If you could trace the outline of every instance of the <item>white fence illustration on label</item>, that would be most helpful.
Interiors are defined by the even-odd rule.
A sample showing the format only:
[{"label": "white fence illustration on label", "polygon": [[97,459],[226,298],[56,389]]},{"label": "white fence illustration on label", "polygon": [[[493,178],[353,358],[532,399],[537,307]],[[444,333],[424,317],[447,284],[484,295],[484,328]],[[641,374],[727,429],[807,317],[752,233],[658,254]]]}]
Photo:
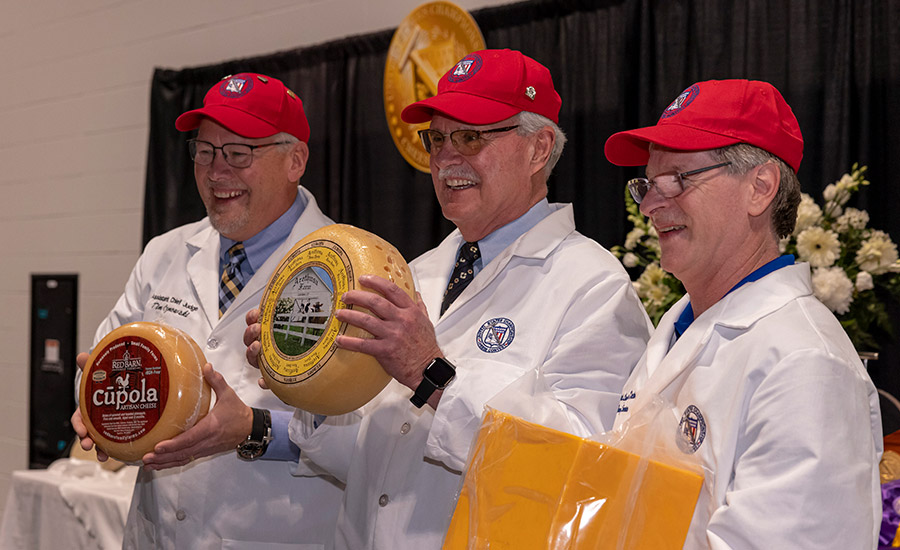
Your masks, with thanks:
[{"label": "white fence illustration on label", "polygon": [[300,347],[305,351],[317,343],[326,326],[330,313],[330,307],[318,301],[314,302],[308,299],[294,299],[290,313],[278,313],[274,314],[272,332],[278,334],[282,334],[284,343],[294,347]]}]

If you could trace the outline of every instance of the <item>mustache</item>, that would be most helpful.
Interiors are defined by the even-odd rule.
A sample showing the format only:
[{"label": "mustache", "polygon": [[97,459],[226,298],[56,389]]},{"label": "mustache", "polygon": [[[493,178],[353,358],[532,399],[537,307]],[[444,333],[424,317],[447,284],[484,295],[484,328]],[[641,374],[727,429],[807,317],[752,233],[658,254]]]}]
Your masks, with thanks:
[{"label": "mustache", "polygon": [[239,190],[243,191],[246,190],[246,186],[241,182],[232,179],[222,180],[212,180],[207,178],[205,181],[206,186],[213,191],[224,189],[233,190]]},{"label": "mustache", "polygon": [[438,179],[442,181],[449,179],[461,179],[470,180],[476,183],[481,183],[478,174],[469,168],[461,166],[451,166],[449,167],[443,168],[438,171]]}]

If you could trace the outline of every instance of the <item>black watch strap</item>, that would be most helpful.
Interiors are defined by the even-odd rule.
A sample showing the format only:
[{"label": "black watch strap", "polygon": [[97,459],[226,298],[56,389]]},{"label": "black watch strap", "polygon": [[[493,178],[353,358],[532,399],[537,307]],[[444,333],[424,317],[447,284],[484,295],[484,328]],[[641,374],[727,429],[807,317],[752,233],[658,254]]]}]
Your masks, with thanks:
[{"label": "black watch strap", "polygon": [[240,458],[247,460],[254,460],[262,456],[266,451],[269,443],[272,439],[272,427],[271,416],[269,410],[265,409],[252,408],[252,425],[251,432],[245,441],[241,442],[237,447],[237,453]]},{"label": "black watch strap", "polygon": [[417,387],[414,393],[411,397],[410,400],[415,407],[420,408],[424,406],[428,399],[438,388],[425,377]]},{"label": "black watch strap", "polygon": [[269,411],[265,409],[252,408],[253,418],[251,432],[249,436],[250,440],[261,442],[267,436],[271,425],[271,417]]},{"label": "black watch strap", "polygon": [[455,367],[448,361],[445,358],[437,357],[430,362],[423,372],[423,379],[417,387],[413,395],[410,400],[415,407],[421,408],[435,391],[444,389],[455,377]]}]

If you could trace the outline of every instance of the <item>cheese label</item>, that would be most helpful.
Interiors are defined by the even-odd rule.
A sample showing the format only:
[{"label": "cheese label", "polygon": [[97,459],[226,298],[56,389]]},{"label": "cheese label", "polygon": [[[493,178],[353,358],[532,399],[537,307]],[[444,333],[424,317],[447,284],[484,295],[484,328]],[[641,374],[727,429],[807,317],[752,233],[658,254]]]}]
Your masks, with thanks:
[{"label": "cheese label", "polygon": [[86,407],[90,421],[103,437],[116,443],[127,443],[137,440],[152,430],[163,414],[169,391],[169,375],[165,360],[159,349],[148,340],[135,336],[126,336],[112,341],[96,356],[86,377]]},{"label": "cheese label", "polygon": [[335,342],[337,336],[345,332],[346,325],[338,321],[334,315],[335,310],[344,306],[338,299],[349,289],[354,278],[352,265],[345,251],[335,242],[328,240],[315,240],[293,251],[283,262],[284,268],[276,272],[262,299],[261,326],[269,328],[260,335],[261,348],[275,353],[267,353],[264,367],[275,380],[285,384],[295,384],[314,376],[337,350]]}]

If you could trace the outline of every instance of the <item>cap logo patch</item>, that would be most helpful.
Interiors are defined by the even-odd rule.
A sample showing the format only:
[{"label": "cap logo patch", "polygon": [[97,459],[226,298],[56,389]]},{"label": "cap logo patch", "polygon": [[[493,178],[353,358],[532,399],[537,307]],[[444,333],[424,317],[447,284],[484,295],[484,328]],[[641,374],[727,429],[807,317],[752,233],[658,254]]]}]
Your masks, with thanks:
[{"label": "cap logo patch", "polygon": [[253,87],[253,80],[248,78],[232,77],[221,84],[219,89],[222,96],[230,98],[238,98],[247,94]]},{"label": "cap logo patch", "polygon": [[689,405],[685,410],[679,424],[677,442],[679,448],[685,453],[692,454],[698,450],[705,439],[707,430],[707,425],[704,417],[699,408],[694,405]]},{"label": "cap logo patch", "polygon": [[474,76],[481,68],[483,64],[482,58],[477,54],[470,54],[458,62],[452,71],[448,73],[447,80],[453,83],[462,82]]},{"label": "cap logo patch", "polygon": [[532,101],[534,101],[536,96],[536,91],[534,87],[532,86],[528,86],[525,91],[525,95]]},{"label": "cap logo patch", "polygon": [[515,336],[515,325],[510,319],[502,317],[498,317],[489,320],[482,325],[478,330],[476,337],[476,343],[481,350],[486,353],[495,353],[506,349],[512,342]]},{"label": "cap logo patch", "polygon": [[685,90],[665,109],[660,118],[661,119],[668,118],[677,114],[685,108],[696,98],[699,93],[699,87],[695,84]]}]

